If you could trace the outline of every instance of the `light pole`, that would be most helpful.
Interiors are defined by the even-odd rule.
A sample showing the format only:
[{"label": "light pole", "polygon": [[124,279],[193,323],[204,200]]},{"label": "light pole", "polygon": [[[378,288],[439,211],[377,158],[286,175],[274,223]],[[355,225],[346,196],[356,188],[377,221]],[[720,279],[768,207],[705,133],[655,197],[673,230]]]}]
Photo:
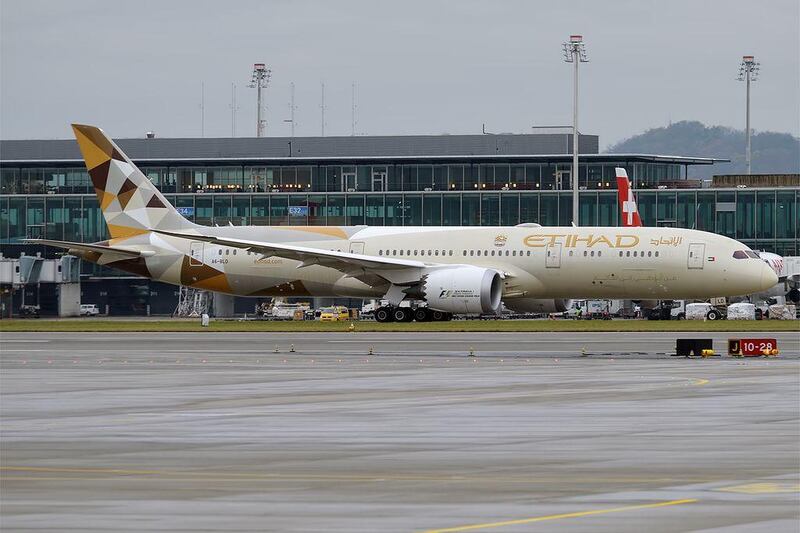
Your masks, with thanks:
[{"label": "light pole", "polygon": [[760,64],[754,60],[754,56],[750,55],[744,55],[740,66],[738,80],[746,82],[746,162],[747,174],[751,175],[751,137],[750,114],[750,89],[751,81],[757,81],[760,68]]},{"label": "light pole", "polygon": [[262,137],[266,126],[266,120],[262,120],[262,89],[266,89],[268,87],[271,76],[271,70],[266,68],[265,63],[256,63],[254,66],[250,83],[248,87],[257,89],[257,137]]},{"label": "light pole", "polygon": [[573,201],[573,223],[575,226],[579,225],[579,195],[578,162],[579,136],[578,131],[578,71],[579,63],[588,62],[586,55],[585,46],[581,35],[571,35],[568,42],[563,43],[563,49],[565,58],[565,62],[574,63],[574,83],[573,106],[573,158],[571,175],[572,177]]}]

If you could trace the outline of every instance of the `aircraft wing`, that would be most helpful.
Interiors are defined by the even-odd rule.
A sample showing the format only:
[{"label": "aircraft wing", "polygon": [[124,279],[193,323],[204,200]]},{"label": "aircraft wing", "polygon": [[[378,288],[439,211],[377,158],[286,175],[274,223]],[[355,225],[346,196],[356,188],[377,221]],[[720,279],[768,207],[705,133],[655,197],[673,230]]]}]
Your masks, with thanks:
[{"label": "aircraft wing", "polygon": [[99,244],[80,243],[65,241],[45,239],[25,239],[24,242],[32,244],[40,244],[67,249],[87,252],[110,253],[132,258],[141,257],[149,257],[156,252],[148,250],[142,251],[133,250],[128,248],[116,246],[110,246]]},{"label": "aircraft wing", "polygon": [[151,230],[156,233],[175,237],[253,251],[268,257],[276,256],[302,262],[297,268],[319,265],[339,270],[346,275],[363,281],[374,286],[376,282],[384,280],[397,285],[405,285],[415,283],[421,279],[427,268],[437,266],[420,261],[382,257],[293,245],[206,235],[158,230]]}]

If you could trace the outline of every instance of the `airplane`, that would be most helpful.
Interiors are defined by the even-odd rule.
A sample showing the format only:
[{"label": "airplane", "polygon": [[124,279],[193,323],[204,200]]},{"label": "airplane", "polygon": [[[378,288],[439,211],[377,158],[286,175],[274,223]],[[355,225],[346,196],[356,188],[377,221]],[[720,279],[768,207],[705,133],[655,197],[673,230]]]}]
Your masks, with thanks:
[{"label": "airplane", "polygon": [[[93,183],[110,238],[102,242],[82,243],[30,238],[27,242],[59,247],[86,260],[163,282],[242,296],[284,296],[355,297],[382,299],[390,303],[375,311],[377,321],[446,320],[454,314],[498,313],[503,305],[517,312],[565,307],[564,300],[579,295],[588,298],[633,299],[701,299],[718,296],[748,294],[776,284],[776,274],[744,244],[723,236],[689,229],[632,227],[543,227],[532,222],[509,227],[235,226],[211,227],[195,224],[184,218],[112,140],[98,127],[73,123],[73,130]],[[399,303],[407,299],[425,302],[418,314]]]}]

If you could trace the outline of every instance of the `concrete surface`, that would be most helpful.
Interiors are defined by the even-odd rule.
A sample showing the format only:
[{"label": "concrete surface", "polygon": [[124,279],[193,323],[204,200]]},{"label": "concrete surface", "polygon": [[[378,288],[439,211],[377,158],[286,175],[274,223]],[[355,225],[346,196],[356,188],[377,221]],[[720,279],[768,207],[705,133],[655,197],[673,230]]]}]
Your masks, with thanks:
[{"label": "concrete surface", "polygon": [[[668,357],[678,333],[596,334],[467,333],[395,334],[178,334],[95,333],[45,334],[3,333],[0,342],[0,512],[2,530],[143,531],[609,531],[797,531],[800,523],[800,336],[792,333],[752,335],[778,338],[783,355],[776,359],[690,359]],[[723,351],[728,334],[695,334],[715,338],[715,349]],[[478,357],[465,357],[471,346]]]}]

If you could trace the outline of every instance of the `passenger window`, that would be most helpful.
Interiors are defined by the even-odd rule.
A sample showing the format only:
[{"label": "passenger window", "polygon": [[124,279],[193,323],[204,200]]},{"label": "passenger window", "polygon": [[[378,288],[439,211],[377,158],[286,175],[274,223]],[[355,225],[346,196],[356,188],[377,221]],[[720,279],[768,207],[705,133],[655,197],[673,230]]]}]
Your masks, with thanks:
[{"label": "passenger window", "polygon": [[589,254],[588,253],[585,249],[583,252],[583,256],[585,257]]},{"label": "passenger window", "polygon": [[516,256],[517,255],[517,251],[515,250],[513,251],[512,252],[512,256]]},{"label": "passenger window", "polygon": [[237,255],[237,251],[235,248],[233,251],[233,255]]},{"label": "passenger window", "polygon": [[474,250],[470,250],[469,254],[470,256],[474,256]]},{"label": "passenger window", "polygon": [[379,256],[382,256],[383,254],[383,250],[379,250]]},{"label": "passenger window", "polygon": [[652,251],[648,251],[648,257],[651,257],[652,255]]},{"label": "passenger window", "polygon": [[590,254],[591,257],[594,257],[595,255],[595,251],[591,251]]},{"label": "passenger window", "polygon": [[222,255],[223,252],[221,248],[220,248],[218,252],[218,255]]},{"label": "passenger window", "polygon": [[571,257],[573,256],[573,252],[574,251],[570,250],[568,255]]},{"label": "passenger window", "polygon": [[450,249],[448,255],[451,256],[453,255],[453,251],[451,250]]},{"label": "passenger window", "polygon": [[403,251],[401,248],[400,253],[399,255],[402,256],[404,255]]},{"label": "passenger window", "polygon": [[491,256],[495,256],[495,250],[492,250],[491,252]]},{"label": "passenger window", "polygon": [[225,251],[225,255],[229,255],[230,251],[230,249],[226,249]]},{"label": "passenger window", "polygon": [[622,257],[623,255],[623,251],[619,251],[619,257]]},{"label": "passenger window", "polygon": [[439,250],[435,250],[435,256],[439,256]]},{"label": "passenger window", "polygon": [[602,251],[598,251],[597,254],[598,257],[600,257],[602,253]]},{"label": "passenger window", "polygon": [[630,257],[631,256],[631,252],[629,251],[630,250],[626,251],[626,257]]},{"label": "passenger window", "polygon": [[393,250],[392,253],[393,257],[395,255],[397,255],[397,251],[395,250]]},{"label": "passenger window", "polygon": [[658,257],[659,256],[659,252],[657,250],[655,253],[655,257]]},{"label": "passenger window", "polygon": [[531,255],[531,251],[527,251],[527,254],[525,255],[529,256]]},{"label": "passenger window", "polygon": [[551,256],[551,252],[552,251],[548,250],[546,255],[548,256],[546,257],[550,257]]}]

